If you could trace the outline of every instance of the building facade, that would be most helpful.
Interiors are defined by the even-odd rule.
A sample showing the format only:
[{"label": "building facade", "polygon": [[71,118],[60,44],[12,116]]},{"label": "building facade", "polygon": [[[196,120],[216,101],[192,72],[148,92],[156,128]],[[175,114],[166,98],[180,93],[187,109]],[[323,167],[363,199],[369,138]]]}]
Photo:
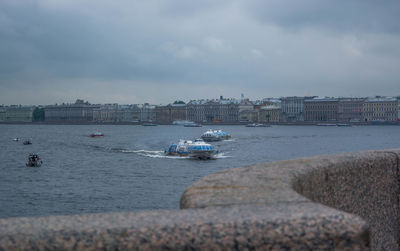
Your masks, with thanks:
[{"label": "building facade", "polygon": [[279,106],[273,105],[269,105],[267,106],[261,107],[258,111],[258,121],[256,122],[263,123],[277,123],[281,121],[281,107]]},{"label": "building facade", "polygon": [[208,101],[209,100],[191,100],[191,101],[187,103],[187,120],[193,121],[196,122],[206,122],[205,113],[205,106]]},{"label": "building facade", "polygon": [[33,120],[33,112],[35,108],[35,107],[31,106],[11,105],[12,106],[8,106],[0,108],[0,121],[9,122],[32,122]]},{"label": "building facade", "polygon": [[6,108],[4,106],[0,106],[0,122],[4,122],[6,119]]},{"label": "building facade", "polygon": [[281,121],[286,122],[292,122],[303,121],[305,120],[304,113],[305,115],[305,111],[304,104],[305,100],[309,100],[315,97],[300,97],[294,96],[292,97],[284,97],[280,99],[281,101]]},{"label": "building facade", "polygon": [[45,117],[45,121],[56,122],[84,122],[93,121],[93,111],[100,108],[100,105],[93,105],[78,99],[74,104],[51,105],[44,107]]},{"label": "building facade", "polygon": [[387,122],[396,121],[398,116],[398,101],[396,98],[386,97],[378,97],[374,98],[367,98],[363,104],[363,122]]},{"label": "building facade", "polygon": [[117,118],[117,114],[118,104],[103,104],[105,105],[101,105],[97,108],[93,109],[93,121],[98,122],[116,122]]},{"label": "building facade", "polygon": [[235,99],[225,99],[222,97],[218,100],[194,100],[190,101],[187,105],[187,119],[192,121],[199,122],[205,122],[216,123],[220,122],[227,123],[235,123],[239,121],[239,107],[240,101]]},{"label": "building facade", "polygon": [[156,121],[156,115],[155,110],[156,106],[146,103],[142,105],[138,105],[138,107],[140,110],[140,121],[143,122],[152,122]]},{"label": "building facade", "polygon": [[400,97],[397,98],[398,106],[398,113],[397,120],[400,121]]},{"label": "building facade", "polygon": [[363,108],[363,104],[365,100],[365,98],[339,98],[338,107],[338,120],[344,122],[360,122],[362,119]]},{"label": "building facade", "polygon": [[246,122],[244,123],[251,122],[258,122],[258,109],[256,110],[243,110],[239,112],[239,122]]},{"label": "building facade", "polygon": [[98,122],[114,123],[123,122],[139,122],[141,115],[141,111],[137,105],[126,105],[110,104],[106,104],[101,106],[98,108],[93,110],[93,121]]},{"label": "building facade", "polygon": [[304,117],[305,121],[338,121],[338,106],[339,100],[336,98],[314,98],[312,99],[308,99],[304,101],[304,112],[305,116]]},{"label": "building facade", "polygon": [[175,120],[187,120],[186,115],[186,104],[168,104],[170,105],[162,106],[156,106],[155,110],[156,118],[157,123],[164,124],[170,124]]}]

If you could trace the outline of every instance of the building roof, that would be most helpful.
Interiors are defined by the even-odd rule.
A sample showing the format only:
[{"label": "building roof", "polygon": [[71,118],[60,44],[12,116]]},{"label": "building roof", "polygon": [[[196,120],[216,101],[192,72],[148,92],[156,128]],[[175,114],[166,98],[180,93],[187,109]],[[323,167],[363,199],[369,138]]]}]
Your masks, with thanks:
[{"label": "building roof", "polygon": [[340,100],[338,98],[322,97],[316,97],[312,99],[307,99],[303,101],[305,102],[336,102]]},{"label": "building roof", "polygon": [[380,97],[376,98],[368,98],[364,101],[369,103],[374,102],[397,102],[397,99],[392,97]]}]

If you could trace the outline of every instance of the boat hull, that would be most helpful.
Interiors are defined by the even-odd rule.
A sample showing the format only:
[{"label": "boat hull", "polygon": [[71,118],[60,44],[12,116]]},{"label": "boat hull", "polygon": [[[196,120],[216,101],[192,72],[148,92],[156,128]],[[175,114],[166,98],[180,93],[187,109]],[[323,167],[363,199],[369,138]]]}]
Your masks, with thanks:
[{"label": "boat hull", "polygon": [[26,163],[26,166],[29,167],[40,167],[42,165],[42,161],[37,161],[39,162],[30,162]]},{"label": "boat hull", "polygon": [[226,140],[231,138],[231,136],[227,135],[223,135],[225,136],[202,136],[201,138],[206,142],[212,142]]},{"label": "boat hull", "polygon": [[104,134],[91,134],[90,137],[94,138],[99,137],[104,137]]},{"label": "boat hull", "polygon": [[210,159],[215,159],[215,153],[212,151],[194,151],[192,152],[186,153],[170,152],[166,152],[166,156],[170,156],[189,157],[195,159],[205,160]]},{"label": "boat hull", "polygon": [[206,142],[214,142],[224,140],[220,137],[214,136],[202,136],[201,138]]},{"label": "boat hull", "polygon": [[215,152],[213,151],[194,151],[190,153],[189,152],[189,157],[196,159],[206,160],[209,159],[215,159]]}]

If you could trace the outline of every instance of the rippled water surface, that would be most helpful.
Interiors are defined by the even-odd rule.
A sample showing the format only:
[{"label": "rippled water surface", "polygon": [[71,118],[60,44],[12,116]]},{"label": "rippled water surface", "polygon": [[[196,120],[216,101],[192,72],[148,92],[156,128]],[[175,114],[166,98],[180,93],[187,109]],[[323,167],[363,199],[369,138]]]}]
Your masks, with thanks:
[{"label": "rippled water surface", "polygon": [[[126,125],[95,126],[91,125],[0,125],[0,156],[2,160],[0,166],[0,218],[20,216],[33,216],[143,210],[154,209],[179,209],[179,199],[185,188],[203,176],[229,168],[243,166],[261,162],[295,158],[323,154],[365,150],[396,148],[400,148],[400,126],[365,126],[343,127],[293,126],[276,126],[264,128],[250,128],[242,126],[211,126],[210,128],[221,128],[232,135],[233,139],[213,144],[223,153],[215,160],[201,161],[184,158],[163,156],[163,152],[170,144],[182,139],[193,139],[200,136],[209,127],[193,128],[174,126],[163,126],[149,127]],[[26,168],[25,163],[28,153],[38,153],[44,162],[41,168]],[[23,145],[22,141],[16,142],[12,140],[16,137],[25,138],[32,137],[33,145]],[[102,138],[91,138],[87,135],[99,130],[106,135]]]}]

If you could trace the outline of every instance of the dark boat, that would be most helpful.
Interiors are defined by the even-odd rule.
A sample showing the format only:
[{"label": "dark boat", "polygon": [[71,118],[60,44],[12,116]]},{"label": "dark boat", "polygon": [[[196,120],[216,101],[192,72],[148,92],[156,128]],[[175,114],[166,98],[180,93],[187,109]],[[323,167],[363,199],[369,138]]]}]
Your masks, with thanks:
[{"label": "dark boat", "polygon": [[90,137],[104,137],[104,134],[100,132],[97,132],[90,134]]},{"label": "dark boat", "polygon": [[32,139],[26,139],[28,140],[24,140],[23,143],[24,145],[28,145],[32,144]]},{"label": "dark boat", "polygon": [[338,123],[340,124],[335,124],[339,127],[351,127],[352,125],[351,124],[343,123]]},{"label": "dark boat", "polygon": [[42,161],[38,155],[36,154],[30,154],[26,163],[26,166],[29,167],[40,167],[42,165]]},{"label": "dark boat", "polygon": [[247,124],[246,127],[270,127],[270,125],[263,124],[259,123],[253,123],[251,124]]},{"label": "dark boat", "polygon": [[184,127],[202,127],[202,125],[194,123],[189,123],[191,124],[184,124]]}]

